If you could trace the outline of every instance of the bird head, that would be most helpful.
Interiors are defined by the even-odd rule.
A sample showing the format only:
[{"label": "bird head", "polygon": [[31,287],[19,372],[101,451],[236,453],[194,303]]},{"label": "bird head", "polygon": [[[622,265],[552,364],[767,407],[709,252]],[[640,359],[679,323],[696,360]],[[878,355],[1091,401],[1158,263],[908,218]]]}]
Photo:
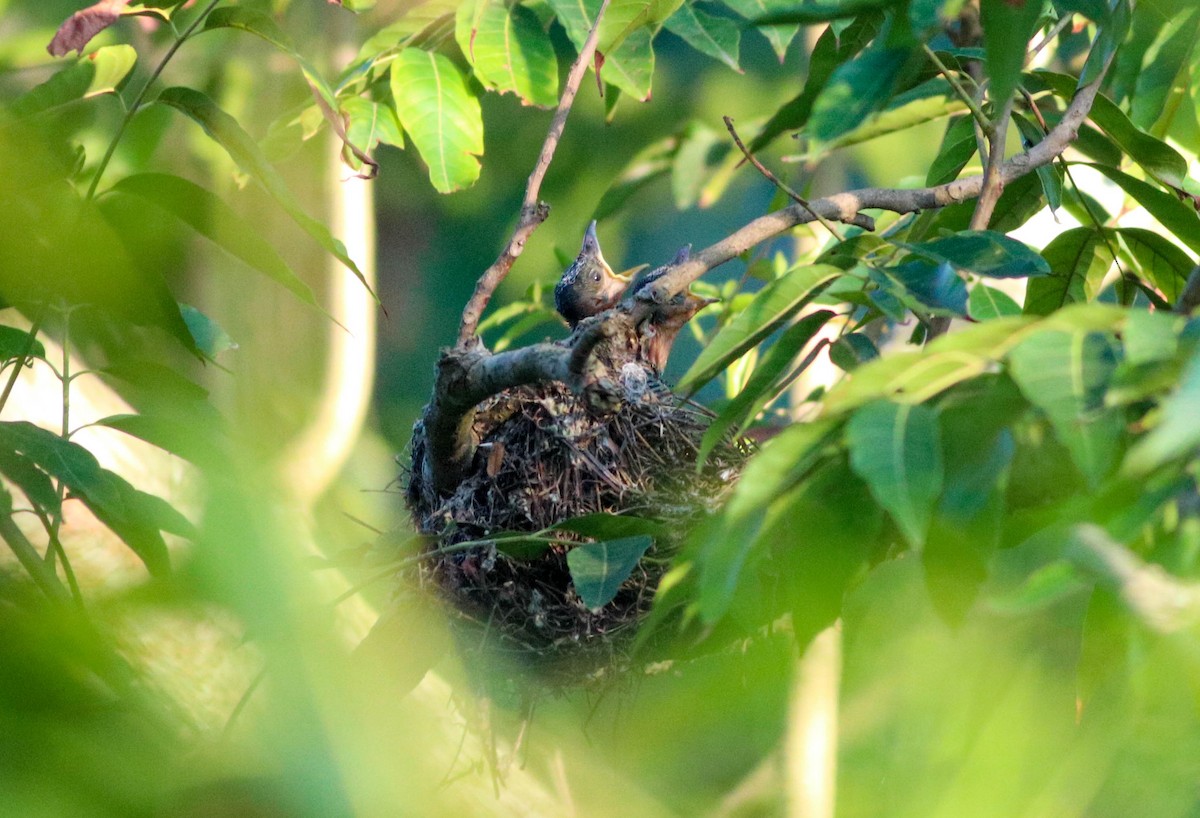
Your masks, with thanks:
[{"label": "bird head", "polygon": [[583,319],[616,306],[630,280],[615,273],[603,257],[596,233],[596,224],[594,220],[587,229],[579,255],[564,273],[555,289],[555,304],[561,315],[573,326]]}]

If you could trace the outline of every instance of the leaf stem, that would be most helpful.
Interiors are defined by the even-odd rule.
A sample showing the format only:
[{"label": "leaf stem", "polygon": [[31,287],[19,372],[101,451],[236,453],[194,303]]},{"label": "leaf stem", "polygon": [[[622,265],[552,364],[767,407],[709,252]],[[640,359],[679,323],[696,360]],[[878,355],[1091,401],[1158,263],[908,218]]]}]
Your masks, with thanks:
[{"label": "leaf stem", "polygon": [[85,199],[89,201],[94,198],[100,181],[115,152],[117,147],[133,117],[141,110],[145,98],[149,90],[178,50],[194,32],[199,25],[221,0],[210,0],[209,4],[194,18],[182,34],[177,34],[175,39],[128,107],[115,133],[98,165],[90,183]]}]

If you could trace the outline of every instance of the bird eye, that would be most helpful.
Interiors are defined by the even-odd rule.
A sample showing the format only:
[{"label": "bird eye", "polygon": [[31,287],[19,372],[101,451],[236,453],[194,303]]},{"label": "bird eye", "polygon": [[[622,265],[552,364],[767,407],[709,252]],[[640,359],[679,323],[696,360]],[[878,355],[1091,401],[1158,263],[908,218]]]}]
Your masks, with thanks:
[{"label": "bird eye", "polygon": [[599,273],[593,273],[593,281],[598,282],[602,279]]}]

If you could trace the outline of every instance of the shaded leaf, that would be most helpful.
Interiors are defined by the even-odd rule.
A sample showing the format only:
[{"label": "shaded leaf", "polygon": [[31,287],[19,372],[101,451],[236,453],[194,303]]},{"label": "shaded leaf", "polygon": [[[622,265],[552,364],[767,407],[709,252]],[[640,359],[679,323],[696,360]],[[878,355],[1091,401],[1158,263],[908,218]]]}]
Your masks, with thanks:
[{"label": "shaded leaf", "polygon": [[[1054,162],[1040,166],[1035,170],[1047,202],[1052,212],[1057,210],[1062,205],[1062,177],[1057,163]],[[1029,119],[1019,112],[1013,112],[1012,116],[1022,137],[1023,147],[1026,151],[1039,143],[1045,138],[1045,133]]]},{"label": "shaded leaf", "polygon": [[865,406],[854,413],[846,427],[846,438],[852,468],[867,484],[876,500],[888,511],[912,548],[921,550],[928,530],[934,505],[942,489],[943,467],[937,413],[925,405],[904,405],[881,400]]},{"label": "shaded leaf", "polygon": [[855,58],[837,67],[813,104],[809,125],[809,132],[815,141],[830,142],[859,126],[871,113],[887,104],[901,77],[914,62],[914,52],[908,48],[886,45],[879,39]]},{"label": "shaded leaf", "polygon": [[851,372],[863,364],[879,357],[879,351],[869,336],[860,332],[851,332],[837,339],[831,346],[829,350],[829,359],[837,366],[847,372]]},{"label": "shaded leaf", "polygon": [[1131,197],[1141,205],[1161,224],[1173,233],[1194,252],[1200,253],[1200,220],[1195,209],[1185,204],[1174,196],[1115,168],[1096,164],[1088,164],[1116,183]]},{"label": "shaded leaf", "polygon": [[1044,258],[1022,242],[997,232],[985,230],[981,231],[963,231],[947,237],[905,246],[910,250],[937,261],[949,262],[955,269],[982,276],[1000,278],[1013,278],[1045,275],[1050,273],[1050,266]]},{"label": "shaded leaf", "polygon": [[597,512],[568,519],[556,524],[553,529],[569,531],[596,539],[613,540],[643,535],[657,538],[665,536],[667,532],[663,524],[657,521],[630,515],[622,515]]},{"label": "shaded leaf", "polygon": [[701,353],[679,383],[678,388],[682,391],[694,392],[714,377],[727,366],[771,334],[813,298],[831,281],[843,272],[838,268],[828,265],[806,265],[795,269],[763,288],[748,306],[721,329]]},{"label": "shaded leaf", "polygon": [[785,12],[794,5],[786,0],[725,0],[726,5],[743,17],[755,24],[768,41],[778,58],[782,62],[790,44],[799,30],[799,26],[793,23],[785,24],[758,24],[758,20],[773,14]]},{"label": "shaded leaf", "polygon": [[1171,304],[1177,302],[1194,264],[1193,259],[1168,238],[1153,231],[1142,228],[1117,228],[1114,233],[1128,250],[1134,265],[1143,278],[1155,286]]},{"label": "shaded leaf", "polygon": [[965,116],[954,120],[947,129],[938,153],[931,164],[926,179],[926,184],[932,186],[944,184],[954,180],[977,152],[977,142],[975,134],[973,117]]},{"label": "shaded leaf", "polygon": [[595,220],[600,221],[616,212],[636,193],[650,183],[670,172],[673,159],[678,148],[678,142],[673,136],[651,144],[639,151],[608,189],[601,197],[592,215]]},{"label": "shaded leaf", "polygon": [[1141,477],[1171,461],[1186,456],[1192,456],[1200,445],[1200,424],[1196,421],[1200,413],[1200,355],[1193,354],[1179,379],[1177,389],[1162,402],[1157,425],[1131,448],[1122,466],[1122,474],[1132,477]]},{"label": "shaded leaf", "polygon": [[738,26],[730,19],[710,14],[688,3],[684,3],[678,10],[665,21],[664,28],[680,37],[697,50],[724,63],[739,73],[744,73],[739,63],[739,53],[741,32]]},{"label": "shaded leaf", "polygon": [[21,490],[34,508],[51,513],[57,513],[60,505],[57,493],[48,474],[37,466],[31,458],[15,450],[0,445],[0,473]]},{"label": "shaded leaf", "polygon": [[806,25],[855,17],[860,14],[875,11],[882,11],[899,4],[899,0],[808,0],[804,3],[767,14],[753,21],[757,25],[792,23]]},{"label": "shaded leaf", "polygon": [[567,554],[567,563],[576,592],[585,606],[592,610],[601,608],[613,599],[653,541],[650,537],[643,535],[575,546]]},{"label": "shaded leaf", "polygon": [[945,310],[961,315],[966,313],[968,296],[965,282],[948,262],[934,263],[918,260],[906,262],[888,270],[891,276],[901,283],[908,293],[929,308]]},{"label": "shaded leaf", "polygon": [[157,100],[178,110],[200,125],[230,156],[242,171],[254,179],[278,202],[297,225],[354,273],[361,283],[370,290],[364,275],[347,253],[344,244],[330,233],[329,229],[305,213],[277,170],[268,162],[254,141],[235,120],[199,91],[183,87],[174,87],[163,90]]},{"label": "shaded leaf", "polygon": [[1035,31],[1042,8],[1041,0],[1013,0],[1013,2],[998,2],[982,3],[980,9],[980,20],[984,33],[984,43],[987,57],[986,68],[990,83],[987,95],[997,107],[1008,101],[1016,89],[1024,64],[1029,42]]}]

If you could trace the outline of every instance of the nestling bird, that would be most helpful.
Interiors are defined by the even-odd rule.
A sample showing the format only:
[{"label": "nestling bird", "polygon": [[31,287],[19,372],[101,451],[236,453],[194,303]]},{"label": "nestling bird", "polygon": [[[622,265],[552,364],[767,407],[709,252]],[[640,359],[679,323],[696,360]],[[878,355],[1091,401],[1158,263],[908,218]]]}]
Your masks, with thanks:
[{"label": "nestling bird", "polygon": [[572,328],[582,320],[616,306],[629,282],[628,278],[616,274],[602,256],[596,232],[596,222],[592,221],[587,229],[579,255],[563,274],[554,291],[556,309],[567,321]]},{"label": "nestling bird", "polygon": [[[641,329],[643,358],[661,375],[666,367],[670,352],[681,328],[701,310],[717,300],[698,296],[688,291],[676,295],[668,302],[658,306],[650,319]],[[638,292],[660,278],[673,268],[690,259],[691,244],[680,249],[670,263],[635,277],[628,293],[628,298],[635,298]]]}]

